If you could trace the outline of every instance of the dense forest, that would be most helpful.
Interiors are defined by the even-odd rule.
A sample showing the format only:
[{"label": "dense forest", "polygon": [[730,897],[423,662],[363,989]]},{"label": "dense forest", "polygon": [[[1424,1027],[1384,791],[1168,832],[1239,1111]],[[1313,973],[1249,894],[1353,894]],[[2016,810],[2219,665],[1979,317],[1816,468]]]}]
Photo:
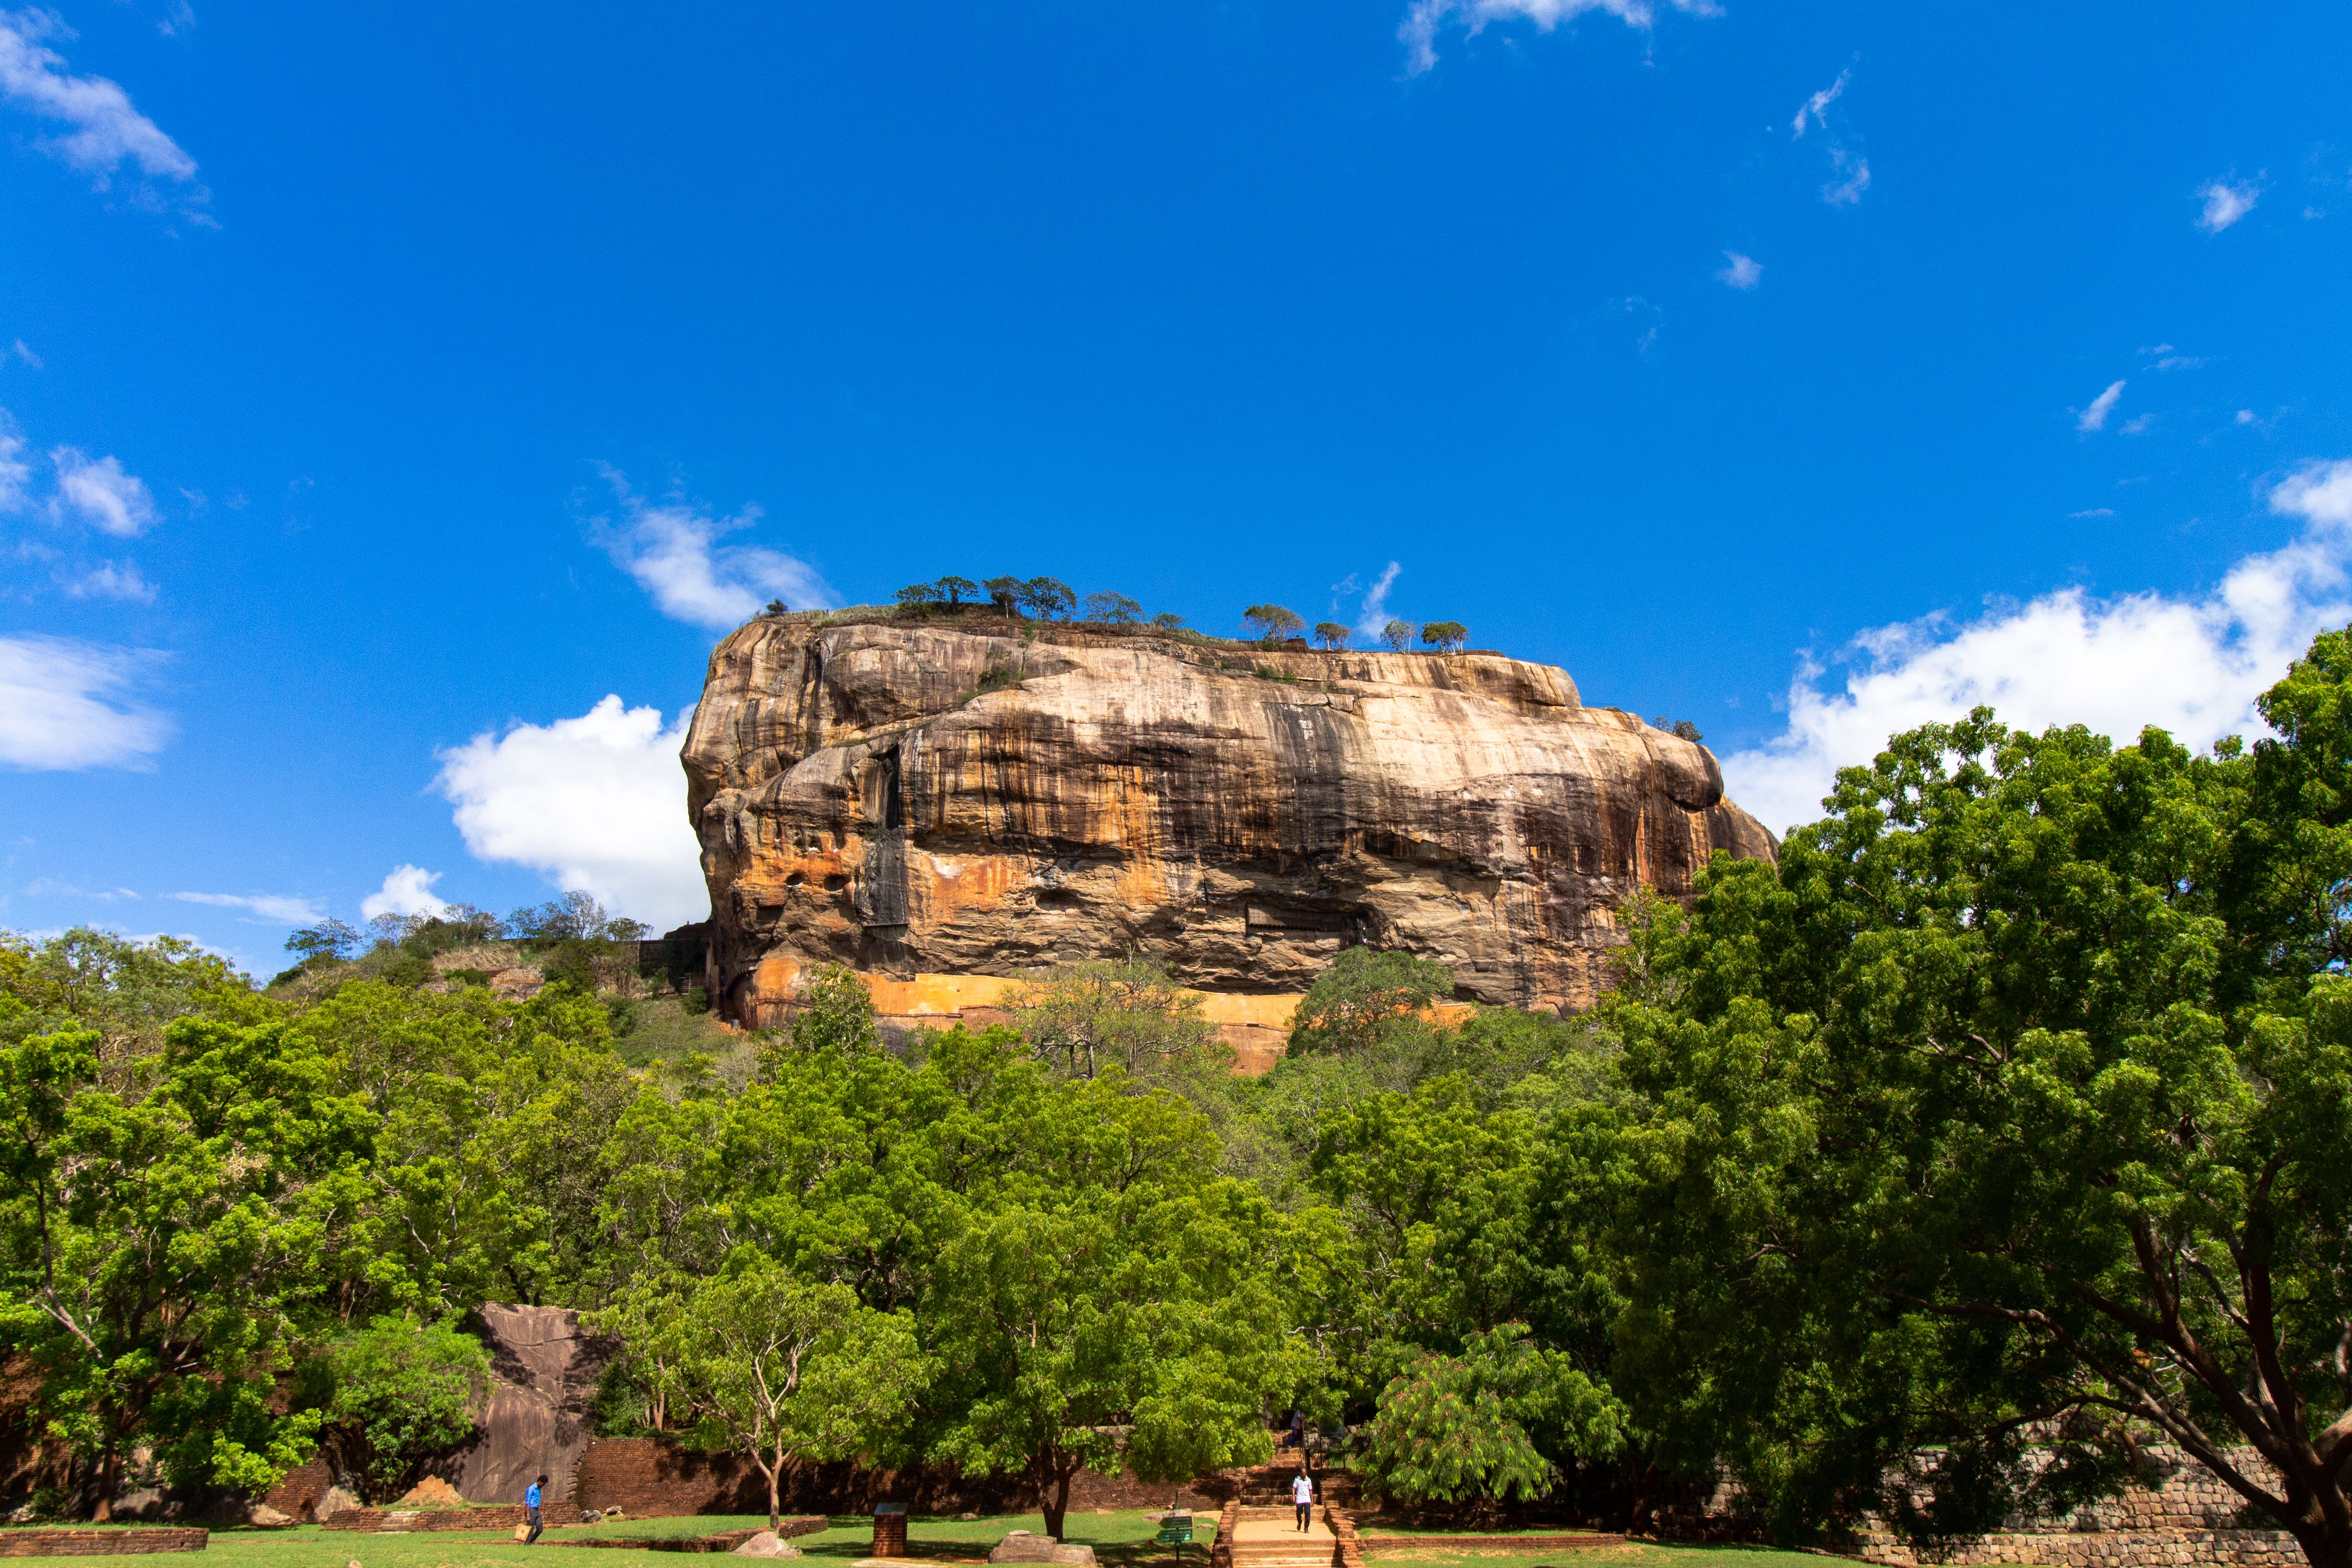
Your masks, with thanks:
[{"label": "dense forest", "polygon": [[2186,1449],[2329,1568],[2352,1562],[2352,634],[2326,635],[2261,702],[2270,735],[2195,755],[2156,731],[2121,746],[2076,728],[2027,735],[1984,713],[1896,737],[1767,863],[1717,858],[1689,909],[1644,895],[1626,905],[1614,991],[1570,1019],[1487,1008],[1450,1026],[1427,1010],[1454,977],[1406,952],[1344,951],[1300,1005],[1286,1058],[1264,1079],[1237,1078],[1194,1003],[1141,961],[1038,974],[1009,1026],[883,1039],[856,976],[827,973],[788,1033],[743,1039],[741,1054],[625,1052],[632,1003],[598,978],[612,928],[539,931],[558,978],[521,1000],[416,960],[488,930],[416,921],[363,952],[328,931],[268,994],[202,952],[84,931],[0,942],[0,1348],[43,1459],[37,1510],[101,1515],[142,1461],[178,1484],[255,1490],[321,1446],[380,1496],[463,1435],[488,1370],[466,1315],[485,1300],[572,1305],[626,1339],[598,1424],[746,1454],[949,1462],[1034,1483],[1053,1531],[1082,1467],[1179,1479],[1265,1456],[1269,1415],[1301,1407],[1379,1495],[1425,1507],[1496,1507],[1602,1488],[1632,1525],[1667,1481],[1728,1472],[1776,1540],[1832,1542],[1868,1510],[1929,1542],[2139,1483],[2149,1443]]}]

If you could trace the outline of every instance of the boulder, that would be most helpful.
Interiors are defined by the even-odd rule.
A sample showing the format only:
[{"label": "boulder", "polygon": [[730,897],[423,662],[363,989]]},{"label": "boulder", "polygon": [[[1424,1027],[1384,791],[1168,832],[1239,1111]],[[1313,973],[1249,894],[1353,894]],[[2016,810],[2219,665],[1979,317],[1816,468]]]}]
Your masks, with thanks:
[{"label": "boulder", "polygon": [[533,1479],[543,1472],[551,1478],[542,1499],[551,1509],[572,1500],[576,1468],[591,1440],[585,1416],[604,1368],[617,1351],[617,1342],[585,1330],[572,1310],[487,1303],[478,1308],[477,1329],[492,1358],[492,1393],[476,1440],[456,1461],[456,1491],[479,1503],[519,1504]]},{"label": "boulder", "polygon": [[399,1499],[394,1506],[401,1508],[461,1508],[470,1506],[467,1499],[455,1487],[440,1477],[428,1476]]},{"label": "boulder", "polygon": [[1055,1539],[1024,1531],[1014,1531],[1007,1533],[991,1552],[988,1560],[991,1563],[1052,1563],[1055,1559]]},{"label": "boulder", "polygon": [[338,1513],[364,1507],[362,1500],[352,1490],[339,1482],[329,1487],[319,1497],[313,1510],[314,1519],[323,1523]]},{"label": "boulder", "polygon": [[289,1515],[265,1503],[255,1503],[246,1511],[245,1520],[248,1525],[258,1528],[277,1529],[293,1526],[297,1521]]},{"label": "boulder", "polygon": [[800,1550],[787,1542],[774,1531],[762,1530],[757,1532],[733,1550],[732,1554],[768,1558],[796,1558],[802,1555]]},{"label": "boulder", "polygon": [[1096,1557],[1092,1546],[1084,1544],[1062,1542],[1055,1545],[1050,1555],[1050,1562],[1056,1564],[1077,1565],[1077,1568],[1095,1568]]}]

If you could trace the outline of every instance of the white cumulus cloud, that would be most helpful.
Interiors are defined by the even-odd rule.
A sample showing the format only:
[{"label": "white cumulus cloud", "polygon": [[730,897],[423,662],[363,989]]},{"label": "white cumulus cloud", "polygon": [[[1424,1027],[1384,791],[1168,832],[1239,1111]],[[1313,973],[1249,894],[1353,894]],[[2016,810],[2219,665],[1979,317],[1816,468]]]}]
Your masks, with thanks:
[{"label": "white cumulus cloud", "polygon": [[[1648,0],[1414,0],[1399,29],[1398,37],[1407,47],[1409,73],[1417,74],[1432,69],[1436,63],[1435,40],[1439,32],[1449,25],[1459,25],[1473,37],[1493,22],[1517,19],[1531,21],[1545,33],[1582,14],[1595,12],[1612,16],[1632,27],[1646,30],[1654,24],[1654,9]],[[1675,9],[1703,15],[1717,14],[1712,0],[1669,0]]]},{"label": "white cumulus cloud", "polygon": [[581,716],[542,725],[517,724],[501,735],[481,734],[443,753],[436,786],[456,806],[454,818],[470,851],[480,859],[531,867],[559,888],[588,890],[615,910],[661,928],[708,916],[709,899],[700,873],[699,847],[688,819],[685,776],[677,757],[691,715],[690,708],[667,725],[656,707],[628,708],[614,694]]},{"label": "white cumulus cloud", "polygon": [[388,873],[379,889],[364,898],[360,908],[363,918],[372,921],[382,915],[436,917],[449,906],[431,892],[431,885],[439,880],[442,874],[404,863]]},{"label": "white cumulus cloud", "polygon": [[617,469],[602,468],[622,510],[621,521],[604,515],[591,520],[591,532],[608,552],[646,589],[665,616],[716,630],[728,630],[756,615],[771,598],[780,598],[795,609],[832,605],[832,595],[815,570],[792,556],[760,547],[719,544],[721,536],[751,527],[762,514],[757,506],[748,506],[732,518],[718,519],[706,508],[676,498],[660,504],[635,493]]},{"label": "white cumulus cloud", "polygon": [[1750,257],[1737,252],[1724,251],[1727,265],[1715,274],[1717,279],[1734,289],[1746,290],[1755,289],[1760,282],[1762,265]]},{"label": "white cumulus cloud", "polygon": [[174,727],[167,716],[127,697],[163,657],[159,654],[52,637],[0,637],[0,765],[37,771],[75,771],[101,767],[139,767],[169,742]]},{"label": "white cumulus cloud", "polygon": [[2125,380],[2119,379],[2111,384],[2102,392],[2080,413],[2077,422],[2078,432],[2089,433],[2103,430],[2110,414],[2116,405],[2126,384]]},{"label": "white cumulus cloud", "polygon": [[73,169],[92,176],[102,190],[126,163],[146,176],[189,186],[195,179],[197,163],[150,119],[136,110],[121,86],[103,77],[70,75],[64,58],[47,46],[50,41],[68,41],[75,36],[54,12],[30,8],[15,12],[0,11],[0,100],[39,119],[65,126],[61,133],[38,139],[35,145]]},{"label": "white cumulus cloud", "polygon": [[183,891],[164,895],[173,900],[214,907],[243,909],[267,921],[294,925],[318,921],[323,912],[309,899],[262,894],[238,895]]},{"label": "white cumulus cloud", "polygon": [[56,471],[56,492],[50,506],[58,517],[75,517],[110,534],[131,538],[152,526],[158,518],[151,490],[141,479],[127,472],[119,459],[110,455],[93,459],[77,448],[61,445],[49,454]]},{"label": "white cumulus cloud", "polygon": [[2224,179],[2216,179],[2199,188],[2195,194],[2203,205],[2196,225],[2210,233],[2219,233],[2238,222],[2255,207],[2261,192],[2259,181],[2235,182]]},{"label": "white cumulus cloud", "polygon": [[1834,661],[1846,668],[1842,690],[1826,687],[1824,665],[1806,658],[1788,690],[1788,727],[1780,738],[1723,760],[1730,795],[1775,831],[1816,818],[1838,767],[1868,763],[1890,736],[1928,721],[1954,720],[1979,704],[1992,706],[2005,722],[2028,730],[2079,721],[2125,742],[2153,723],[2194,747],[2259,726],[2252,704],[2320,631],[2352,621],[2352,460],[2308,465],[2273,489],[2271,510],[2303,521],[2299,536],[2277,551],[2245,557],[2209,594],[2175,596],[2149,592],[2101,600],[2074,587],[1990,610],[1964,625],[1936,616],[1864,632]]}]

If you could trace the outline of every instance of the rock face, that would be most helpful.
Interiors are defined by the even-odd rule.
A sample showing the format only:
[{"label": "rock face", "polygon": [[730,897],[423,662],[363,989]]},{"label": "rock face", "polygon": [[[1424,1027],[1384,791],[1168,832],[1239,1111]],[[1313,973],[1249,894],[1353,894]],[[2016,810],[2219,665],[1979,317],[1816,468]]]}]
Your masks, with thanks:
[{"label": "rock face", "polygon": [[591,1438],[583,1418],[617,1344],[589,1333],[571,1310],[485,1303],[478,1310],[484,1341],[492,1359],[493,1387],[478,1438],[455,1459],[456,1491],[475,1503],[520,1503],[533,1478],[544,1472],[551,1479],[542,1496],[551,1509],[571,1495],[574,1473]]},{"label": "rock face", "polygon": [[823,626],[815,616],[767,617],[737,629],[716,649],[682,758],[713,906],[709,975],[715,1005],[747,1026],[780,1023],[814,964],[834,961],[883,974],[1014,975],[1035,966],[1136,952],[1161,959],[1183,984],[1211,993],[1298,993],[1348,943],[1402,948],[1451,965],[1461,999],[1532,1006],[1586,1005],[1601,982],[1616,909],[1643,883],[1679,897],[1715,849],[1769,858],[1775,844],[1757,821],[1724,799],[1721,773],[1707,751],[1613,709],[1586,709],[1565,671],[1496,656],[1255,650],[1104,628],[1009,626],[977,612],[951,621]]}]

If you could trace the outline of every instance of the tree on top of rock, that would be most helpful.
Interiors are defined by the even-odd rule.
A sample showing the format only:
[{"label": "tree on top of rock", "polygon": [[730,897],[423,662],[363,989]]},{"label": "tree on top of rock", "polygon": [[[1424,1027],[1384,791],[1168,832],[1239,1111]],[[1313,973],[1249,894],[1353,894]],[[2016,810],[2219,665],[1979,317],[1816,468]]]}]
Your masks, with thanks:
[{"label": "tree on top of rock", "polygon": [[1142,606],[1138,601],[1116,592],[1105,591],[1088,595],[1086,601],[1087,618],[1093,621],[1119,625],[1133,624],[1141,618]]},{"label": "tree on top of rock", "polygon": [[1303,619],[1291,610],[1278,605],[1263,604],[1246,607],[1243,619],[1258,639],[1269,645],[1282,638],[1298,634],[1305,626]]},{"label": "tree on top of rock", "polygon": [[1076,592],[1064,583],[1047,576],[1038,576],[1023,583],[1018,591],[1019,601],[1023,609],[1040,619],[1067,618],[1074,611],[1076,604]]},{"label": "tree on top of rock", "polygon": [[1328,651],[1346,648],[1351,634],[1351,628],[1339,623],[1324,622],[1317,625],[1313,629],[1314,636],[1320,646]]},{"label": "tree on top of rock", "polygon": [[1024,584],[1021,579],[1009,575],[1000,575],[985,580],[982,585],[993,605],[1000,609],[1008,619],[1013,616],[1020,600]]},{"label": "tree on top of rock", "polygon": [[966,598],[978,595],[981,586],[971,580],[959,575],[946,575],[936,581],[931,586],[937,597],[944,599],[951,607],[958,605]]},{"label": "tree on top of rock", "polygon": [[1405,652],[1419,629],[1413,623],[1401,619],[1392,619],[1385,624],[1381,634],[1381,641],[1391,652]]},{"label": "tree on top of rock", "polygon": [[1421,641],[1442,651],[1457,651],[1467,642],[1467,628],[1459,622],[1439,621],[1425,624],[1421,630]]}]

